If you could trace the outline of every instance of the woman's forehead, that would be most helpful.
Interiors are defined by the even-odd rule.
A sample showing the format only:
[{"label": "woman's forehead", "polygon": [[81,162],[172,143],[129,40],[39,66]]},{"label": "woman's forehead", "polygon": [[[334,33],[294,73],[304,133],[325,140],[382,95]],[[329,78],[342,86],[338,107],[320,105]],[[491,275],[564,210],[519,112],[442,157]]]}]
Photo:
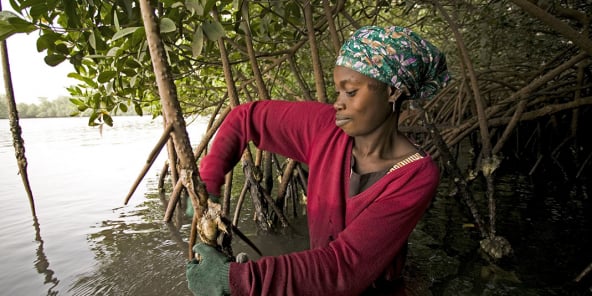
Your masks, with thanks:
[{"label": "woman's forehead", "polygon": [[355,84],[367,84],[375,82],[375,79],[374,79],[356,71],[347,67],[341,66],[334,66],[334,81],[336,85]]}]

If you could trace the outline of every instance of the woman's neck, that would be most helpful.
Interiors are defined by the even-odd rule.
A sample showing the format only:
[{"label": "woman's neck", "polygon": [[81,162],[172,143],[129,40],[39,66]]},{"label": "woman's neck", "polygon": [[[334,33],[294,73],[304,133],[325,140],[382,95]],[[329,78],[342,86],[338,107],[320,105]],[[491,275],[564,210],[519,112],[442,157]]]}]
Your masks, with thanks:
[{"label": "woman's neck", "polygon": [[396,120],[398,116],[394,113],[390,120],[387,120],[384,125],[373,133],[368,135],[355,137],[352,150],[352,154],[355,159],[355,163],[354,168],[356,172],[361,174],[378,171],[390,168],[396,163],[404,159],[413,153],[417,152],[417,148],[411,143],[407,137],[399,133],[397,127]]},{"label": "woman's neck", "polygon": [[396,131],[389,133],[384,133],[369,135],[370,136],[355,137],[354,140],[353,150],[352,152],[359,161],[366,158],[381,159],[387,159],[391,158],[394,154],[396,138],[397,138]]},{"label": "woman's neck", "polygon": [[354,156],[360,159],[368,158],[368,157],[376,159],[388,159],[393,158],[397,140],[400,136],[397,129],[397,118],[396,114],[392,114],[380,127],[370,134],[354,137],[354,142],[353,151]]}]

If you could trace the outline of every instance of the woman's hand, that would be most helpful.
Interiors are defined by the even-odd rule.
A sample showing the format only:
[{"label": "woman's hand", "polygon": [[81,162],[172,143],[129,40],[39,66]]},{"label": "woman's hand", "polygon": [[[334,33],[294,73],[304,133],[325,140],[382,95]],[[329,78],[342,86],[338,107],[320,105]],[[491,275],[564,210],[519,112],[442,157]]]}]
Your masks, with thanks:
[{"label": "woman's hand", "polygon": [[215,295],[230,295],[229,280],[228,276],[231,259],[211,246],[201,243],[196,243],[193,248],[196,258],[187,263],[186,274],[189,289],[196,295],[202,295],[206,296]]}]

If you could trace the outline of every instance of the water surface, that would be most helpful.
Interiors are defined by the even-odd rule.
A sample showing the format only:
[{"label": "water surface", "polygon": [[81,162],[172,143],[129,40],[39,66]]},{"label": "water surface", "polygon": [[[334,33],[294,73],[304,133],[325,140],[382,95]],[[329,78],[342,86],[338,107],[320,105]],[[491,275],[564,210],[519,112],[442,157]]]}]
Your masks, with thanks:
[{"label": "water surface", "polygon": [[[29,178],[34,195],[38,225],[34,220],[17,168],[8,120],[0,120],[0,200],[3,210],[0,220],[0,237],[3,260],[0,270],[0,285],[5,295],[83,295],[96,294],[85,289],[89,282],[93,283],[89,289],[96,290],[95,286],[104,287],[104,295],[128,294],[132,287],[151,282],[153,273],[178,279],[176,285],[181,285],[183,255],[177,254],[186,251],[155,236],[146,242],[140,238],[147,233],[156,232],[167,225],[161,222],[162,217],[142,217],[147,192],[156,188],[157,175],[165,161],[166,153],[160,156],[144,181],[140,185],[127,206],[122,203],[162,132],[162,122],[145,117],[115,117],[115,127],[89,127],[85,118],[21,119],[22,135],[25,141]],[[169,257],[178,261],[158,268],[170,268],[159,272],[150,269],[150,260],[132,260],[158,252],[158,248]],[[190,125],[189,130],[194,145],[198,143],[205,129],[206,122],[202,120]],[[137,255],[122,257],[124,261],[120,263],[117,247],[126,243]],[[171,286],[159,291],[172,291]],[[187,289],[178,289],[177,296]],[[139,232],[138,227],[146,228]]]},{"label": "water surface", "polygon": [[[3,295],[191,295],[186,286],[185,269],[189,220],[178,210],[171,224],[162,222],[168,192],[160,193],[157,189],[158,175],[165,160],[165,154],[160,156],[126,207],[123,201],[162,132],[162,122],[145,117],[115,117],[115,127],[106,127],[101,131],[96,127],[87,127],[87,118],[21,119],[21,123],[29,165],[28,169],[35,200],[37,216],[32,216],[28,200],[19,176],[7,120],[0,120],[0,197],[3,213],[0,217],[0,251],[3,255],[0,267],[0,285]],[[592,214],[588,188],[584,180],[558,184],[552,175],[525,176],[506,162],[498,174],[498,234],[507,237],[514,249],[513,255],[499,261],[488,260],[478,249],[479,232],[471,225],[473,221],[463,204],[448,195],[454,190],[444,181],[435,200],[411,237],[406,277],[416,295],[591,295],[592,275],[588,275],[579,285],[572,281],[592,260]],[[257,235],[247,202],[239,227],[269,256],[307,248],[306,236],[279,236]],[[198,119],[188,127],[193,147],[200,141],[207,123],[205,119]],[[471,187],[481,208],[481,214],[486,218],[484,187],[477,183]],[[256,259],[251,250],[235,239],[233,243],[236,252],[247,251]],[[293,222],[299,230],[305,232],[304,215]]]}]

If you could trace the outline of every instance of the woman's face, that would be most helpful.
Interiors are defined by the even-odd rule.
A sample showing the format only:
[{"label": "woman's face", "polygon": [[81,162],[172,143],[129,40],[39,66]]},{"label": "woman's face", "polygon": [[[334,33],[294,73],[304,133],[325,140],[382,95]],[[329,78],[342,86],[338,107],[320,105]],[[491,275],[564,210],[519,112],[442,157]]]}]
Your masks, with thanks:
[{"label": "woman's face", "polygon": [[346,67],[336,66],[334,69],[334,79],[337,95],[335,102],[333,105],[336,111],[336,125],[342,129],[350,136],[362,136],[370,134],[386,123],[392,112],[392,106],[389,101],[388,88],[385,84],[357,72]]}]

